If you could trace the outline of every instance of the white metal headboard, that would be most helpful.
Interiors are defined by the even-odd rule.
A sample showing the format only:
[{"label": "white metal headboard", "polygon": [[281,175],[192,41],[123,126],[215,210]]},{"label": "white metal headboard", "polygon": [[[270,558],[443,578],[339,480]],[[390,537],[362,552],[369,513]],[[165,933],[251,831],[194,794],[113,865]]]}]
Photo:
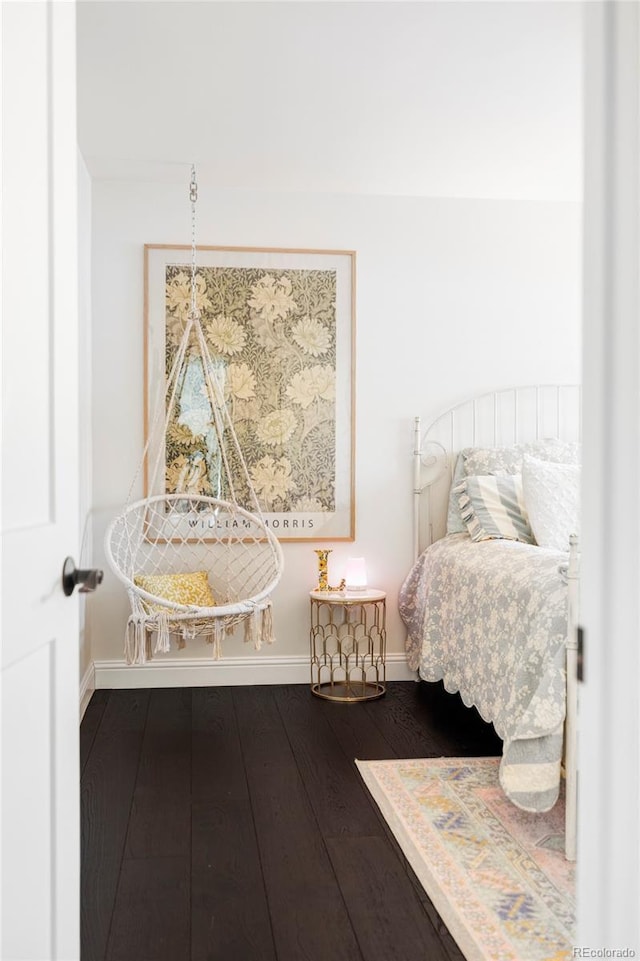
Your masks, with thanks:
[{"label": "white metal headboard", "polygon": [[579,385],[559,384],[514,387],[484,394],[461,403],[438,416],[422,434],[420,417],[415,417],[413,462],[414,526],[414,558],[418,557],[420,550],[445,535],[449,492],[458,452],[466,447],[500,447],[549,438],[578,442],[581,438],[581,389]]}]

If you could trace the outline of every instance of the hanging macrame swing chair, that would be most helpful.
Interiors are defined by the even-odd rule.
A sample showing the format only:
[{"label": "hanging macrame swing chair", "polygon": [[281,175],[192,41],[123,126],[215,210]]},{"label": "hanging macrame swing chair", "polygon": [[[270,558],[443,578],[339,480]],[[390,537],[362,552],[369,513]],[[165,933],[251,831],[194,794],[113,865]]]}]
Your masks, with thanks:
[{"label": "hanging macrame swing chair", "polygon": [[[245,638],[256,646],[273,641],[271,594],[283,574],[283,556],[279,542],[266,523],[224,398],[224,363],[210,354],[196,303],[197,286],[195,230],[196,180],[192,165],[190,191],[192,221],[191,300],[184,330],[167,376],[164,404],[159,406],[127,504],[110,525],[105,536],[106,557],[114,573],[126,587],[131,605],[125,636],[125,656],[128,664],[144,664],[154,653],[169,652],[172,635],[181,648],[190,637],[202,636],[212,645],[214,658],[220,658],[222,639],[244,621]],[[165,461],[168,431],[172,425],[189,429],[189,437],[201,440],[171,491],[166,493]],[[147,485],[148,492],[162,491],[131,503],[131,494],[152,445],[158,451]],[[183,397],[198,395],[197,426]],[[216,496],[201,494],[203,475]]]}]

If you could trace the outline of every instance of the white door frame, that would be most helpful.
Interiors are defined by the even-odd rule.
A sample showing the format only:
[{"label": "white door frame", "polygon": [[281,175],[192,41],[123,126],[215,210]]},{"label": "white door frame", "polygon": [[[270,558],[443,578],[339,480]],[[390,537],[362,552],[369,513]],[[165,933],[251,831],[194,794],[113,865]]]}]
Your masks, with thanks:
[{"label": "white door frame", "polygon": [[594,949],[634,949],[640,958],[639,920],[640,798],[638,783],[640,752],[638,693],[640,682],[640,342],[639,330],[640,140],[640,16],[636,2],[585,3],[585,142],[583,418],[584,432],[581,622],[585,630],[585,679],[580,695],[578,870],[578,947]]}]

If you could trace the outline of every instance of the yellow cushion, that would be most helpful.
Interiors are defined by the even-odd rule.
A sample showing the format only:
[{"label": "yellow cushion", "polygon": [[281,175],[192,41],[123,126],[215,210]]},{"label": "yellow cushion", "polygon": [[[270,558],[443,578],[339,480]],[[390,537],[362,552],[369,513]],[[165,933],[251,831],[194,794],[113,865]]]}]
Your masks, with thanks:
[{"label": "yellow cushion", "polygon": [[[135,585],[156,596],[161,597],[178,604],[202,607],[212,607],[216,603],[210,587],[206,570],[197,572],[153,575],[134,575],[134,581]],[[161,605],[142,602],[154,613],[168,609]]]}]

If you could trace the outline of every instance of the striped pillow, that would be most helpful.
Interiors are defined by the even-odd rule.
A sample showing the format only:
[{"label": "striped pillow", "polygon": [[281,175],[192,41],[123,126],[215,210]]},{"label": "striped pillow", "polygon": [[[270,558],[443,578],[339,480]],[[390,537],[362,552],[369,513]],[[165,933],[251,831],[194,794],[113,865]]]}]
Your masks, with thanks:
[{"label": "striped pillow", "polygon": [[476,541],[491,539],[509,539],[531,544],[535,543],[524,501],[521,474],[514,475],[476,475],[464,478],[454,489],[460,508],[462,518],[472,539]]}]

